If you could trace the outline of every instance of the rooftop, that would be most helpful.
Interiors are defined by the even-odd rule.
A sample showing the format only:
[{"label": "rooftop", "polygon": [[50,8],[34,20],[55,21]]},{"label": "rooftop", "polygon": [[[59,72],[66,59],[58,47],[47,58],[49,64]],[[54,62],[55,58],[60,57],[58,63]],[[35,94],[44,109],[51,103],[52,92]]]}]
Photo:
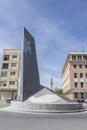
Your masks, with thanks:
[{"label": "rooftop", "polygon": [[64,67],[63,65],[62,73],[63,73],[68,62],[70,57],[70,55],[87,55],[87,52],[70,52],[67,56],[65,62]]}]

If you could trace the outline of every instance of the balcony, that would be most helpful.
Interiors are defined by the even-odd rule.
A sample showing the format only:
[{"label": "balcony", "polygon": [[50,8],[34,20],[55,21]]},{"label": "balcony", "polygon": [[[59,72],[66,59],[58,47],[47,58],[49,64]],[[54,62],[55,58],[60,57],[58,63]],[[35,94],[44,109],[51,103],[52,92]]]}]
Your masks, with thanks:
[{"label": "balcony", "polygon": [[78,82],[78,78],[74,78],[74,82]]},{"label": "balcony", "polygon": [[80,78],[80,82],[84,82],[84,78]]}]

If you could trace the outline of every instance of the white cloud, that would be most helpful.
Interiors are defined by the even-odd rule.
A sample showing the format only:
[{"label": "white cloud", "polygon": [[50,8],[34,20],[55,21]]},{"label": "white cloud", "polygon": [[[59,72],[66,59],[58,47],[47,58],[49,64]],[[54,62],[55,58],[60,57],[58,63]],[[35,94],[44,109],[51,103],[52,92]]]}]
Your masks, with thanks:
[{"label": "white cloud", "polygon": [[55,62],[55,64],[51,62],[51,64],[49,63],[40,63],[41,67],[41,69],[47,70],[55,72],[59,72],[61,70],[60,66],[58,66]]}]

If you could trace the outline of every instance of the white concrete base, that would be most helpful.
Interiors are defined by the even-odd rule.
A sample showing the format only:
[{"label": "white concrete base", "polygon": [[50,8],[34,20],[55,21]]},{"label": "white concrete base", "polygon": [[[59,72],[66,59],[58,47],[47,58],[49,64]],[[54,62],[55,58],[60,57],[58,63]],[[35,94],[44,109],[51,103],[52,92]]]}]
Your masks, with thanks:
[{"label": "white concrete base", "polygon": [[16,101],[12,101],[11,103],[11,107],[9,108],[20,111],[37,112],[66,112],[73,111],[77,111],[82,109],[82,104],[71,102],[68,101],[65,97],[58,95],[57,95],[48,89],[46,88],[44,88],[38,92],[37,93],[33,95],[29,98],[23,102]]}]

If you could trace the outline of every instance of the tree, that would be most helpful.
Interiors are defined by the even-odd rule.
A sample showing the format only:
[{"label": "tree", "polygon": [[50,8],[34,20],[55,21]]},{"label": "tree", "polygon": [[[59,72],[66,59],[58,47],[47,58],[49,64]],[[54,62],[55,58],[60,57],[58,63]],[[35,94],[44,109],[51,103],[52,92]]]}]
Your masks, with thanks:
[{"label": "tree", "polygon": [[55,93],[63,94],[63,92],[61,88],[57,88],[57,86],[54,90]]}]

